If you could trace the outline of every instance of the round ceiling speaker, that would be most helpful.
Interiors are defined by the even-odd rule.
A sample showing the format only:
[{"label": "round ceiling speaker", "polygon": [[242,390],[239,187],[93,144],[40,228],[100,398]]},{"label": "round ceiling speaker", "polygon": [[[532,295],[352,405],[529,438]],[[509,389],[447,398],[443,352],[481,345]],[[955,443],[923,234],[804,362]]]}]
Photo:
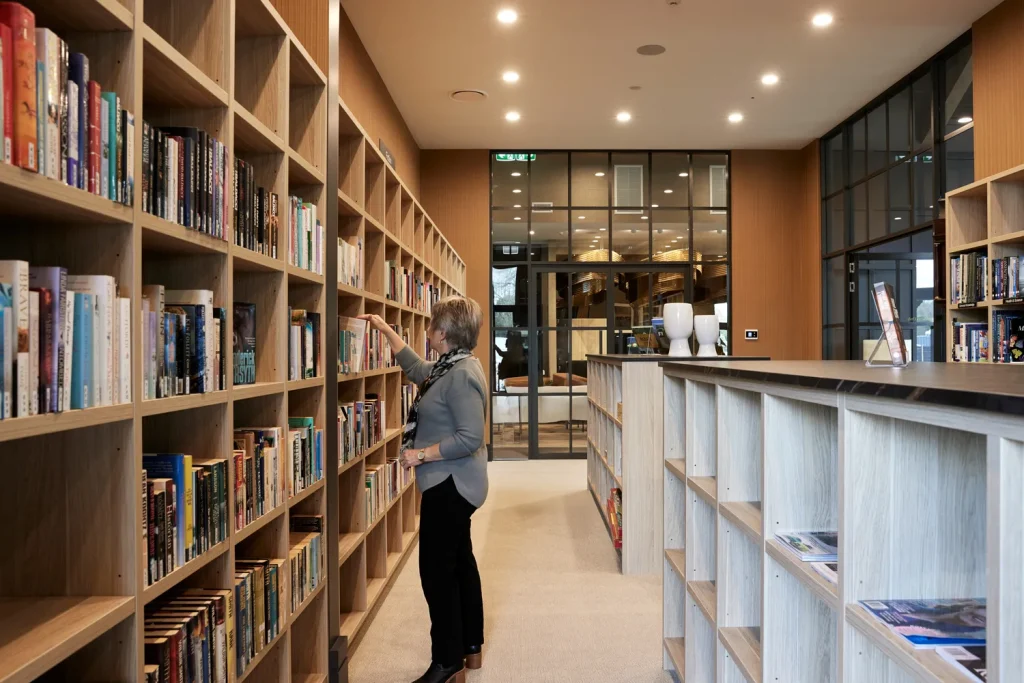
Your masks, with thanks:
[{"label": "round ceiling speaker", "polygon": [[666,50],[664,46],[656,44],[646,44],[648,45],[643,45],[637,48],[637,53],[643,56],[655,56],[663,54]]},{"label": "round ceiling speaker", "polygon": [[487,94],[483,91],[479,90],[465,89],[453,90],[449,95],[451,99],[459,102],[472,103],[481,102],[487,98]]}]

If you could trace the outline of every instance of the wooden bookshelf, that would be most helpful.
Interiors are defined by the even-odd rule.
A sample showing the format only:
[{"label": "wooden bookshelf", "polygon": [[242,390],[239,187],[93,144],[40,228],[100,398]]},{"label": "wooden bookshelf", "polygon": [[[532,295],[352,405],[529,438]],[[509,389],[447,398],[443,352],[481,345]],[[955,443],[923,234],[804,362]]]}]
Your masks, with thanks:
[{"label": "wooden bookshelf", "polygon": [[[1021,642],[1021,506],[1018,483],[1024,475],[1024,423],[1020,411],[989,402],[983,392],[993,368],[937,364],[894,375],[865,368],[861,362],[753,363],[727,362],[713,371],[696,363],[665,363],[663,379],[666,470],[664,480],[664,667],[687,681],[789,681],[793,682],[907,680],[966,683],[967,679],[932,651],[914,649],[863,609],[861,600],[986,598],[988,609],[987,626],[989,681],[1015,681],[1024,661],[1015,643]],[[838,583],[832,583],[776,540],[777,532],[830,529],[839,531]],[[1011,387],[1003,400],[1024,402],[1024,394]],[[826,376],[834,390],[815,388]]]},{"label": "wooden bookshelf", "polygon": [[[947,361],[952,360],[955,323],[984,323],[988,328],[989,354],[987,359],[975,362],[992,362],[996,329],[997,315],[1007,312],[1024,313],[1024,296],[1011,300],[994,298],[992,265],[995,260],[1013,256],[1024,257],[1024,165],[946,193],[946,259],[942,266],[946,268],[945,289],[947,337]],[[960,305],[955,301],[950,262],[951,257],[974,252],[988,258],[984,300],[970,304]]]},{"label": "wooden bookshelf", "polygon": [[[135,204],[128,207],[9,165],[0,164],[0,211],[16,219],[5,234],[0,258],[67,267],[70,273],[113,275],[132,304],[132,403],[0,421],[0,462],[6,474],[0,486],[0,514],[9,522],[0,533],[5,552],[0,562],[0,683],[21,683],[37,679],[139,682],[143,671],[143,628],[146,604],[184,588],[232,588],[235,560],[287,557],[292,515],[324,514],[336,530],[340,572],[327,571],[324,582],[293,611],[286,604],[281,631],[233,681],[321,683],[327,680],[328,650],[332,637],[343,634],[358,640],[418,538],[418,498],[414,485],[406,486],[371,525],[365,518],[365,466],[382,463],[400,447],[399,368],[336,377],[341,399],[375,393],[389,401],[387,433],[379,445],[348,464],[337,464],[336,405],[329,406],[338,349],[327,343],[328,310],[347,315],[373,311],[410,328],[416,348],[422,348],[430,312],[383,300],[384,264],[389,252],[445,295],[465,292],[466,266],[342,101],[328,101],[338,70],[317,62],[305,44],[327,42],[340,29],[317,21],[296,21],[315,4],[275,0],[73,0],[24,0],[40,27],[49,27],[90,59],[91,77],[120,96],[123,108],[135,115]],[[287,435],[288,417],[310,417],[324,431],[325,477],[239,530],[230,521],[228,538],[148,586],[142,556],[140,483],[143,452],[177,452],[227,459],[233,481],[232,434],[236,427],[275,426]],[[337,249],[326,243],[324,275],[289,264],[285,207],[276,258],[235,246],[230,220],[222,240],[145,213],[141,193],[143,120],[156,125],[198,125],[226,145],[230,171],[236,158],[251,163],[261,184],[285,201],[293,194],[315,204],[323,224],[363,238],[366,281],[359,289],[333,283]],[[231,311],[237,301],[257,304],[257,382],[234,386],[230,350],[224,356],[229,387],[221,391],[151,400],[142,399],[142,286],[213,290],[215,306]],[[318,378],[288,379],[288,307],[320,312],[323,373]],[[328,123],[340,117],[342,134],[339,149],[328,148]],[[384,201],[387,187],[398,195],[396,224]],[[342,613],[330,615],[328,597],[339,601]],[[330,634],[332,617],[342,625]]]}]

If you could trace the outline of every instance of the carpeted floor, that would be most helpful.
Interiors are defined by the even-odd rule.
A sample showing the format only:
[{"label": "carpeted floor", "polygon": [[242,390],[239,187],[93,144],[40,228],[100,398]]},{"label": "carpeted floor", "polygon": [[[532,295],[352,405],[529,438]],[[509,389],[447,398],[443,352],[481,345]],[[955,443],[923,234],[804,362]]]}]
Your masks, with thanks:
[{"label": "carpeted floor", "polygon": [[[586,485],[586,461],[493,462],[490,466],[490,495],[484,507],[474,515],[473,540],[484,588],[486,632],[483,669],[468,673],[467,683],[663,683],[672,679],[661,670],[661,580],[621,576],[610,540]],[[351,660],[351,683],[409,683],[422,673],[429,662],[429,620],[419,584],[415,550]]]}]

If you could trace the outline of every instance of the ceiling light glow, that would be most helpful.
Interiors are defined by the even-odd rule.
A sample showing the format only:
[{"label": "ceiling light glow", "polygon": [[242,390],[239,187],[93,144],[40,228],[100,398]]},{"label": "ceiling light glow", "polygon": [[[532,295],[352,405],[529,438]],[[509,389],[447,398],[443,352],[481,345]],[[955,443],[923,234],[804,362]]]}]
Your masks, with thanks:
[{"label": "ceiling light glow", "polygon": [[665,189],[664,192],[666,194],[672,194],[674,190],[670,189]]},{"label": "ceiling light glow", "polygon": [[973,118],[970,116],[963,116],[958,119],[958,123],[962,125],[965,125],[970,123],[973,122]]},{"label": "ceiling light glow", "polygon": [[679,177],[684,178],[688,177],[688,172],[681,172],[680,174],[679,172]]},{"label": "ceiling light glow", "polygon": [[772,73],[765,73],[761,78],[761,83],[766,86],[773,86],[778,84],[779,80],[779,75]]},{"label": "ceiling light glow", "polygon": [[630,113],[625,111],[620,111],[616,116],[617,121],[621,123],[625,123],[630,121],[632,117]]},{"label": "ceiling light glow", "polygon": [[521,217],[517,217],[519,216],[515,217],[514,218],[515,221],[520,221],[521,219]]},{"label": "ceiling light glow", "polygon": [[832,14],[827,12],[822,12],[815,15],[812,19],[812,23],[815,27],[822,28],[828,27],[832,24],[834,19]]},{"label": "ceiling light glow", "polygon": [[518,82],[520,77],[518,73],[510,70],[503,73],[502,76],[503,81],[507,83],[514,83]]},{"label": "ceiling light glow", "polygon": [[518,18],[518,14],[514,9],[508,8],[504,8],[499,11],[497,15],[498,21],[504,24],[512,24],[516,22]]},{"label": "ceiling light glow", "polygon": [[581,215],[577,217],[579,218],[577,219],[581,220],[585,220],[587,218],[583,215]]},{"label": "ceiling light glow", "polygon": [[742,113],[738,112],[733,112],[728,115],[728,121],[735,124],[743,121],[744,117]]},{"label": "ceiling light glow", "polygon": [[595,175],[597,177],[604,177],[606,173],[602,172],[596,172]]},{"label": "ceiling light glow", "polygon": [[515,122],[520,120],[520,116],[519,112],[515,111],[510,111],[505,114],[505,119],[510,122]]},{"label": "ceiling light glow", "polygon": [[512,172],[511,175],[513,177],[519,177],[521,176],[521,172]]},{"label": "ceiling light glow", "polygon": [[521,208],[521,205],[519,204],[515,204],[513,208]]},{"label": "ceiling light glow", "polygon": [[521,189],[520,189],[517,188],[512,191],[514,194],[518,194],[522,192]]}]

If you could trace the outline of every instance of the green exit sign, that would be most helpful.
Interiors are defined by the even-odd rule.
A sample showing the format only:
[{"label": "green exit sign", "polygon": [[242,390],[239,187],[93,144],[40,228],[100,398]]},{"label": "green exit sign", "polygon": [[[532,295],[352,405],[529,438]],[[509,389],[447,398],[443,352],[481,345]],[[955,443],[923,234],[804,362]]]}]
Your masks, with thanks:
[{"label": "green exit sign", "polygon": [[499,154],[495,154],[495,160],[503,162],[520,162],[533,161],[537,158],[536,154]]}]

